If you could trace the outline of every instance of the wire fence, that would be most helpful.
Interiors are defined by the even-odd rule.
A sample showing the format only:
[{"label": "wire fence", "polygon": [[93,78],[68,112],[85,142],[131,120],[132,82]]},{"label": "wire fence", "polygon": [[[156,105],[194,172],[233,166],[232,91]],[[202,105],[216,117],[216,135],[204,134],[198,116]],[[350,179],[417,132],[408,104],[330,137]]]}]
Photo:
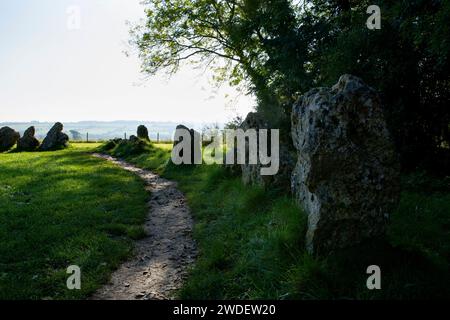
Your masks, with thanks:
[{"label": "wire fence", "polygon": [[[83,139],[81,136],[71,139],[72,142],[81,143],[99,143],[108,141],[114,139],[118,139],[118,137],[114,138],[99,138],[92,135],[91,136],[89,132],[86,132]],[[151,142],[165,144],[174,143],[173,139],[171,134],[166,133],[157,132],[155,133],[151,133],[149,136]],[[122,138],[120,139],[124,139],[127,140],[132,135],[128,134],[130,133],[124,132]]]}]

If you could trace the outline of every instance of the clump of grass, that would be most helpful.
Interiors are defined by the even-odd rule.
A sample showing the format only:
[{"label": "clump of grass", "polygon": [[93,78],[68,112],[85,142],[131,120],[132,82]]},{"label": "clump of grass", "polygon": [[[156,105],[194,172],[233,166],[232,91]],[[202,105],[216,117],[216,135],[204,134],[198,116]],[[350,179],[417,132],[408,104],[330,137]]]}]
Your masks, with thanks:
[{"label": "clump of grass", "polygon": [[107,153],[116,157],[121,158],[142,168],[154,171],[160,173],[164,170],[169,161],[171,149],[171,144],[159,144],[155,145],[154,143],[144,140],[139,140],[135,142],[131,142],[128,140],[111,140],[99,146],[97,150],[100,152]]},{"label": "clump of grass", "polygon": [[165,172],[165,176],[179,181],[180,186],[186,193],[196,221],[195,237],[200,247],[200,256],[185,286],[180,292],[180,297],[190,299],[234,299],[281,298],[291,291],[286,278],[287,271],[294,266],[304,237],[305,221],[304,215],[291,199],[281,194],[272,194],[260,188],[243,186],[239,178],[228,178],[223,168],[214,166],[174,167]]},{"label": "clump of grass", "polygon": [[151,152],[153,145],[148,141],[140,139],[133,141],[121,139],[117,139],[115,140],[111,140],[105,143],[99,147],[99,150],[103,152],[107,152],[115,156],[120,157],[124,157],[137,155],[141,154],[145,152]]}]

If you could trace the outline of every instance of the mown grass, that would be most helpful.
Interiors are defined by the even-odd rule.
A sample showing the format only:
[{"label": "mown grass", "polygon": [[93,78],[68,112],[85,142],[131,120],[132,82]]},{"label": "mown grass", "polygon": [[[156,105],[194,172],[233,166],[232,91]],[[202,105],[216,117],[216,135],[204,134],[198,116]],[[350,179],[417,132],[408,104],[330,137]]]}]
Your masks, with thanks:
[{"label": "mown grass", "polygon": [[[146,201],[148,196],[144,190],[143,182],[136,176],[89,154],[99,144],[72,144],[70,149],[52,152],[17,153],[13,152],[0,155],[0,299],[79,299],[88,297],[92,292],[108,279],[111,272],[132,253],[132,240],[141,237],[144,232],[142,227],[146,214]],[[66,270],[69,265],[77,265],[81,267],[81,290],[68,290],[66,286],[67,277]]]},{"label": "mown grass", "polygon": [[[164,177],[178,181],[180,187],[186,194],[196,222],[194,236],[199,245],[200,255],[184,287],[179,293],[179,298],[192,299],[416,299],[450,298],[450,239],[449,235],[450,217],[450,194],[446,188],[437,187],[427,188],[430,183],[441,186],[439,180],[429,178],[425,184],[423,179],[405,179],[400,205],[393,215],[386,239],[368,242],[323,258],[312,257],[303,250],[306,225],[306,217],[287,194],[242,185],[239,178],[230,176],[221,166],[175,166],[169,163],[170,144],[163,149],[153,145],[139,154],[122,154],[125,159],[147,169],[158,170]],[[367,267],[374,264],[380,266],[382,274],[382,290],[367,290]],[[118,150],[111,150],[114,155]]]}]

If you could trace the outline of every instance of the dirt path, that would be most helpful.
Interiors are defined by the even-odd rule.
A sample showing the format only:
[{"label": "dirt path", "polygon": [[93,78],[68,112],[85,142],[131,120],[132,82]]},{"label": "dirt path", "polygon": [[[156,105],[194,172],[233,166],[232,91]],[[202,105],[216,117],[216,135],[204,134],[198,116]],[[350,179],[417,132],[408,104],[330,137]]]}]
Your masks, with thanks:
[{"label": "dirt path", "polygon": [[149,203],[149,210],[144,229],[149,236],[136,242],[134,258],[121,266],[118,270],[114,272],[109,283],[95,293],[92,299],[97,300],[147,300],[172,299],[174,291],[180,288],[186,275],[188,266],[193,263],[196,255],[196,246],[191,236],[193,225],[191,215],[184,196],[177,188],[176,183],[166,180],[151,172],[136,167],[125,162],[106,155],[94,154],[94,156],[111,161],[119,166],[140,176],[146,183],[146,189],[151,192],[151,199]]}]

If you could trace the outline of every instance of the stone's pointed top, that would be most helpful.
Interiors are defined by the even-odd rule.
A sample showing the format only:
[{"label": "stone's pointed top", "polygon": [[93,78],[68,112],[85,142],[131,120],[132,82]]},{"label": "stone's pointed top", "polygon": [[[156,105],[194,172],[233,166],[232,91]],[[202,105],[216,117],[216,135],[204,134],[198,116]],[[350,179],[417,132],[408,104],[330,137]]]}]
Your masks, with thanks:
[{"label": "stone's pointed top", "polygon": [[26,130],[23,135],[24,137],[28,136],[27,137],[29,136],[34,137],[35,133],[35,127],[33,126],[31,126],[27,129]]},{"label": "stone's pointed top", "polygon": [[63,129],[64,128],[62,123],[58,122],[56,122],[52,128],[52,130],[62,131]]},{"label": "stone's pointed top", "polygon": [[[177,158],[183,159],[184,164],[201,164],[202,162],[202,147],[201,134],[193,129],[191,129],[181,124],[176,127],[174,140],[173,144],[172,157],[172,161],[174,156]],[[190,157],[184,151],[183,149],[190,150]],[[183,141],[185,136],[189,141]],[[181,148],[178,150],[177,146]]]},{"label": "stone's pointed top", "polygon": [[242,123],[240,127],[244,130],[253,129],[263,129],[267,128],[267,124],[266,122],[260,113],[254,112],[249,112],[248,114]]},{"label": "stone's pointed top", "polygon": [[18,140],[17,145],[17,149],[20,151],[32,151],[36,150],[39,145],[39,141],[35,138],[35,130],[34,126],[31,126],[24,132],[23,137]]},{"label": "stone's pointed top", "polygon": [[358,77],[354,76],[350,74],[345,74],[340,77],[338,81],[330,90],[334,93],[343,92],[347,92],[351,93],[355,92],[360,89],[369,90],[367,91],[372,91],[373,89],[366,85],[363,80]]},{"label": "stone's pointed top", "polygon": [[190,129],[184,125],[180,124],[178,126],[177,124],[176,130],[180,129],[184,129],[189,131]]}]

